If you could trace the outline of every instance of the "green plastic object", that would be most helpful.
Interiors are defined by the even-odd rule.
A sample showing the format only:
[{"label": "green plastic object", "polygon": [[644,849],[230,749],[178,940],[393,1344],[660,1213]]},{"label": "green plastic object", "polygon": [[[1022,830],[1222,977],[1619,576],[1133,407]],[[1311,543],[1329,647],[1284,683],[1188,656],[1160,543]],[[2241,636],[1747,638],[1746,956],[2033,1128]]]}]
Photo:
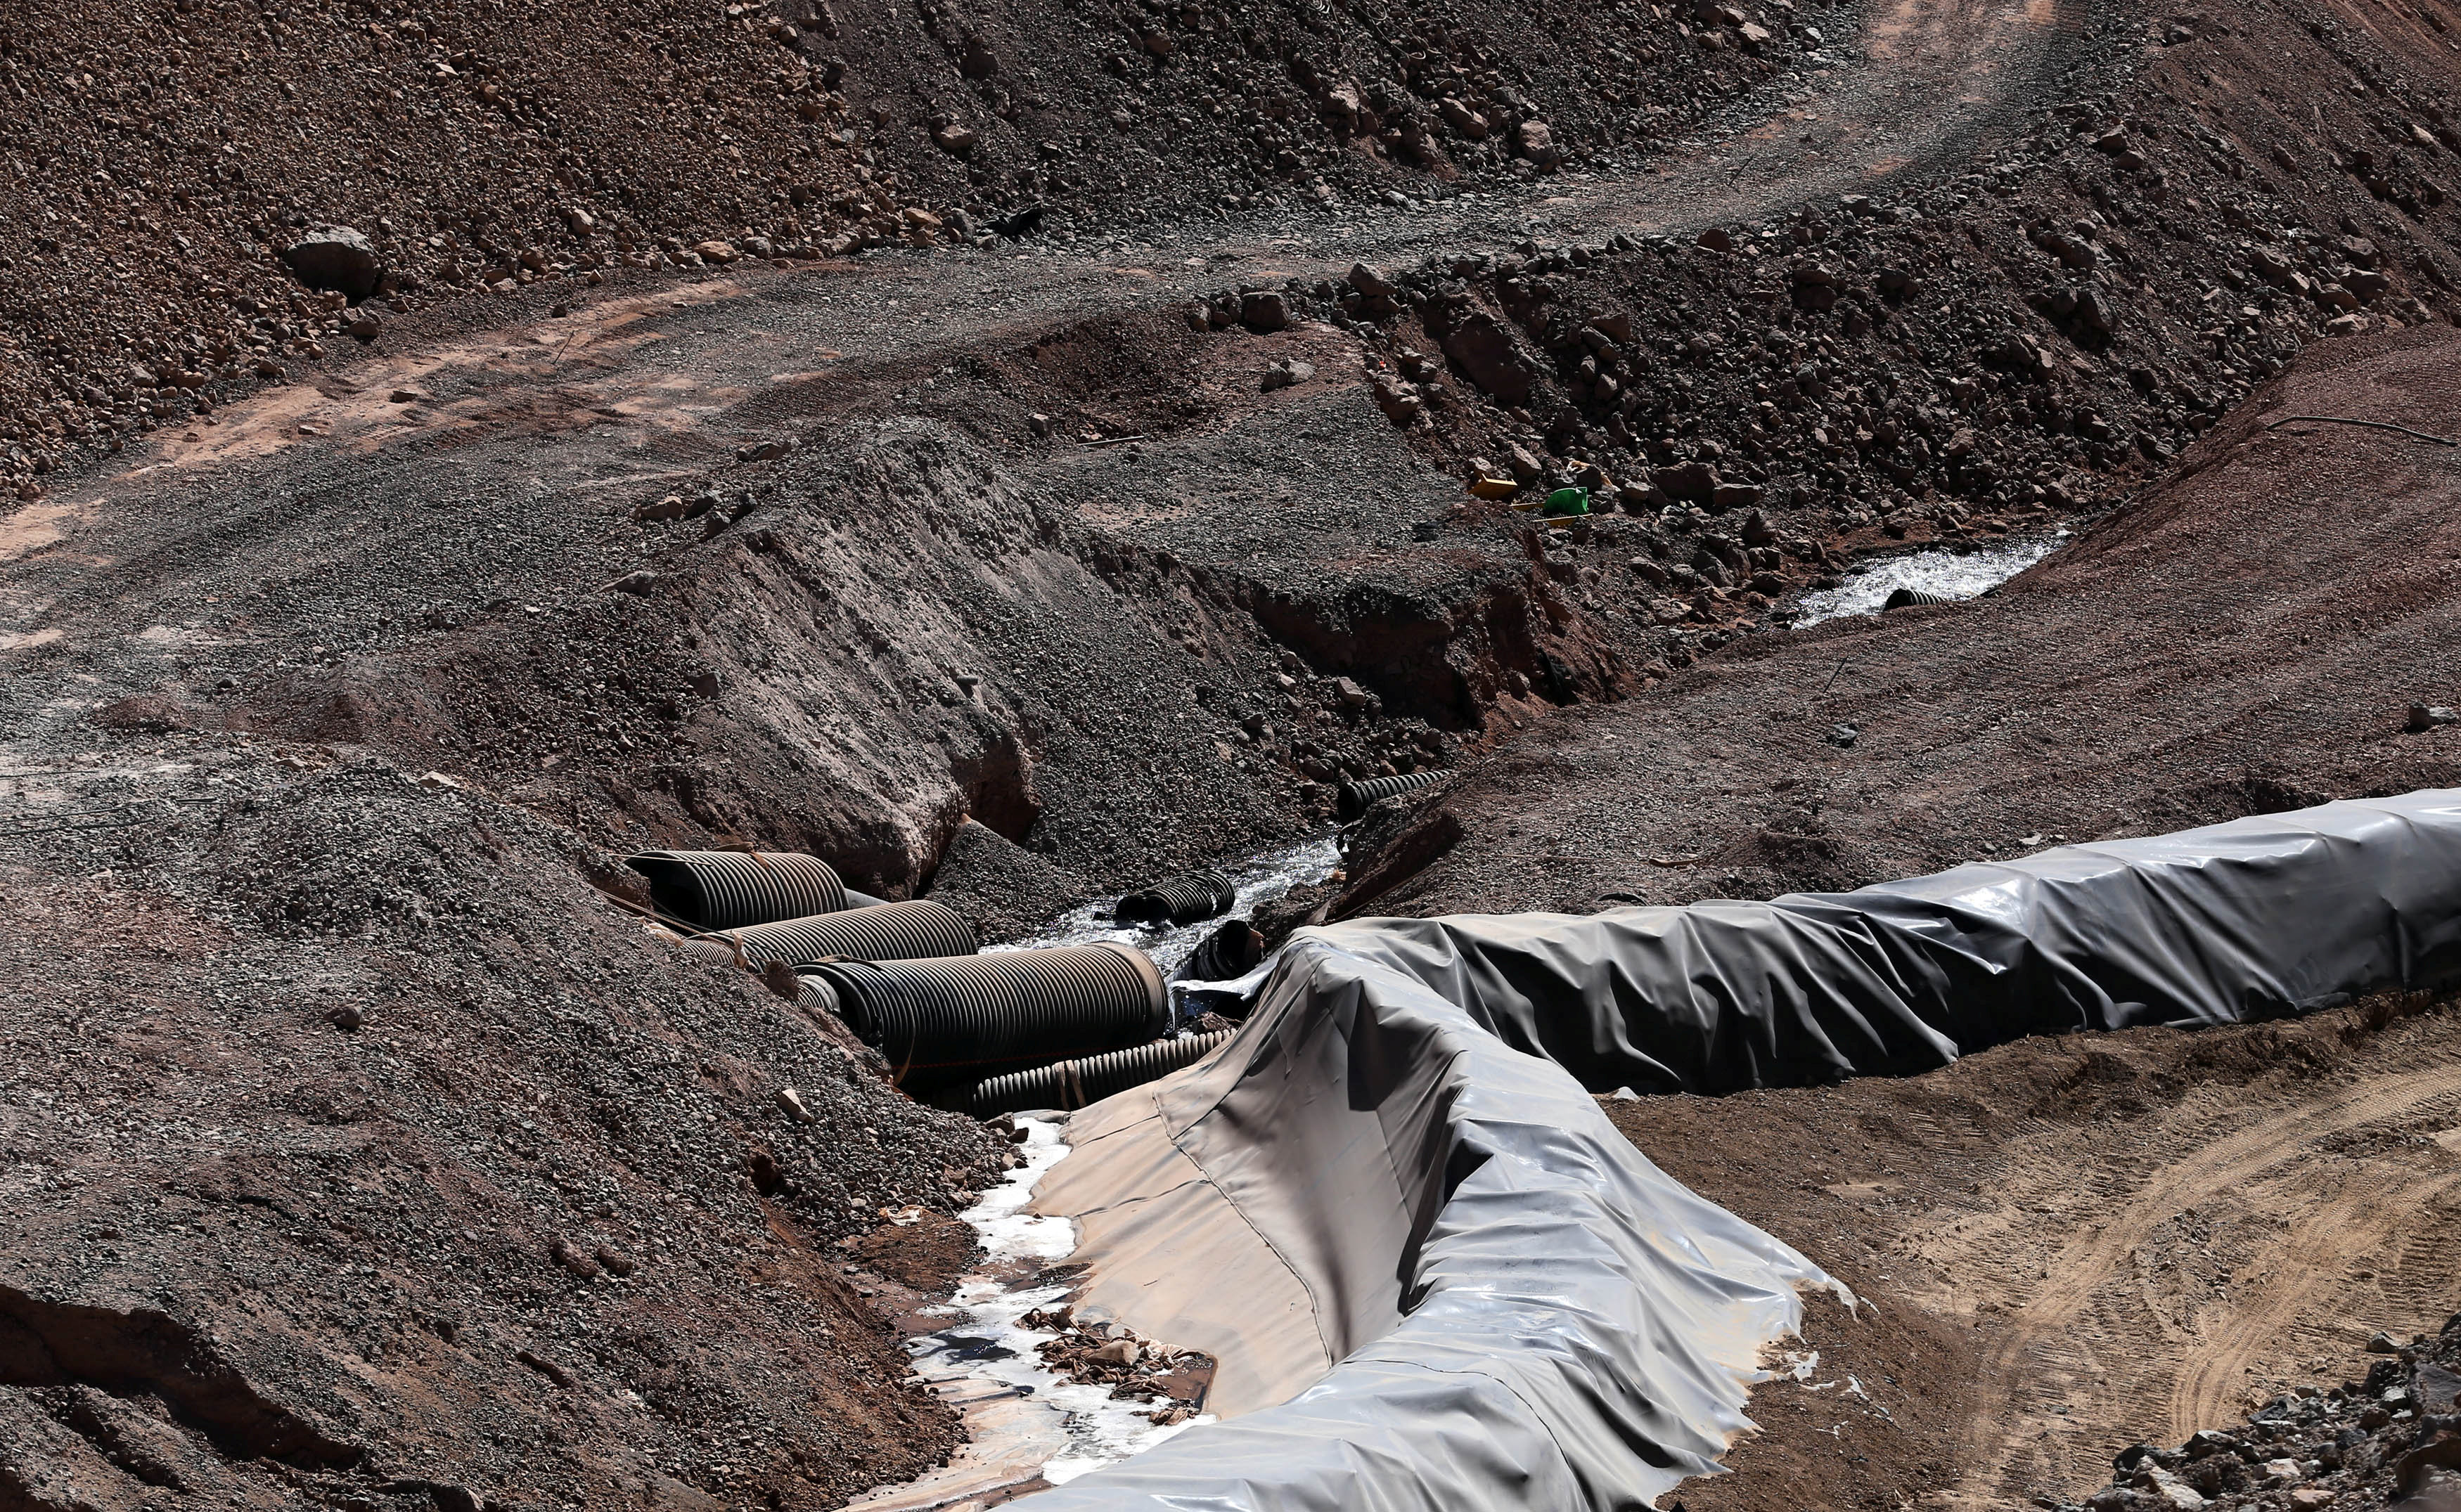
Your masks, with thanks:
[{"label": "green plastic object", "polygon": [[1546,497],[1542,513],[1551,516],[1578,516],[1590,513],[1589,492],[1585,487],[1573,486],[1554,490]]}]

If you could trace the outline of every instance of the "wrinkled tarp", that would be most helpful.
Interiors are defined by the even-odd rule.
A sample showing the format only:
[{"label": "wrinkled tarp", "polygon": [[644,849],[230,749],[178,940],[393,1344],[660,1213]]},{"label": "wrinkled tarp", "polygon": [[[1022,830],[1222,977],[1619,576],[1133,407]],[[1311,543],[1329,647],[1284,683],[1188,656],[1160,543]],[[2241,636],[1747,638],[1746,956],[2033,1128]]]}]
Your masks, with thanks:
[{"label": "wrinkled tarp", "polygon": [[1668,1180],[1620,1138],[1581,1085],[1704,1092],[1920,1069],[2030,1033],[2226,1022],[2330,1006],[2374,989],[2436,985],[2461,976],[2461,792],[2334,804],[2163,837],[2073,846],[1855,892],[1602,913],[1368,921],[1300,932],[1264,985],[1251,1021],[1212,1060],[1081,1113],[1036,1205],[1079,1218],[1088,1302],[1148,1335],[1224,1355],[1221,1410],[1243,1413],[1037,1498],[1040,1507],[1420,1508],[1640,1506],[1703,1468],[1741,1427],[1745,1376],[1758,1349],[1798,1320],[1794,1288],[1820,1274],[1790,1248]]}]

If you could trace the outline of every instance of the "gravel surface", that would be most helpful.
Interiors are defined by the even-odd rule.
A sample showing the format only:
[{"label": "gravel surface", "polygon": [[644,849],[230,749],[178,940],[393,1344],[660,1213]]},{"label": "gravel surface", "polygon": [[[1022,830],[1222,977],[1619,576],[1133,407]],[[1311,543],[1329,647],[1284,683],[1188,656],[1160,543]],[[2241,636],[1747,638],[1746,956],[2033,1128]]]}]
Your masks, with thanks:
[{"label": "gravel surface", "polygon": [[[1872,880],[2065,834],[2128,833],[2450,775],[2443,730],[2399,734],[2410,700],[2435,705],[2446,455],[2345,427],[2256,433],[2246,410],[2343,408],[2452,435],[2443,47],[2318,6],[2212,18],[2066,5],[1549,11],[1157,9],[1053,16],[864,9],[179,4],[30,16],[0,41],[0,92],[32,117],[0,202],[0,904],[21,989],[0,1019],[0,1173],[30,1216],[0,1256],[0,1500],[37,1505],[829,1505],[945,1456],[955,1419],[905,1377],[898,1323],[964,1263],[948,1219],[1006,1166],[1006,1146],[888,1088],[829,1031],[740,977],[655,947],[608,897],[636,844],[740,842],[818,852],[885,897],[940,892],[1011,938],[1091,897],[1317,833],[1341,777],[1461,769],[1437,801],[1382,808],[1354,845],[1341,909],[1573,905]],[[1792,607],[1855,558],[2101,521],[1987,601],[1787,631]],[[1600,514],[1558,532],[1512,505],[1586,479]],[[1465,499],[1488,463],[1521,497]]]}]

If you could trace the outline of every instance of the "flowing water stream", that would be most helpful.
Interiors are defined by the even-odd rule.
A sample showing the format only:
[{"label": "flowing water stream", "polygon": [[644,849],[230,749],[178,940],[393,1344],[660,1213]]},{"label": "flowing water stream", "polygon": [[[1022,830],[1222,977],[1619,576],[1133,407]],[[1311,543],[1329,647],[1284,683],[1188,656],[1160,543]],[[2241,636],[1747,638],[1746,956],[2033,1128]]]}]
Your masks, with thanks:
[{"label": "flowing water stream", "polygon": [[1137,946],[1152,958],[1166,975],[1178,968],[1227,918],[1249,917],[1257,906],[1277,900],[1295,888],[1322,882],[1340,864],[1335,837],[1326,834],[1293,846],[1217,866],[1238,889],[1235,905],[1226,915],[1187,926],[1155,930],[1116,924],[1111,917],[1118,902],[1116,895],[1088,904],[1053,922],[1041,934],[1008,945],[986,947],[987,951],[1084,944],[1107,940]]},{"label": "flowing water stream", "polygon": [[1901,587],[1958,600],[1974,598],[2040,562],[2067,539],[2065,531],[2053,537],[2010,542],[1968,550],[1931,549],[1872,561],[1849,570],[1839,586],[1808,594],[1800,601],[1797,627],[1848,616],[1879,613],[1890,595]]}]

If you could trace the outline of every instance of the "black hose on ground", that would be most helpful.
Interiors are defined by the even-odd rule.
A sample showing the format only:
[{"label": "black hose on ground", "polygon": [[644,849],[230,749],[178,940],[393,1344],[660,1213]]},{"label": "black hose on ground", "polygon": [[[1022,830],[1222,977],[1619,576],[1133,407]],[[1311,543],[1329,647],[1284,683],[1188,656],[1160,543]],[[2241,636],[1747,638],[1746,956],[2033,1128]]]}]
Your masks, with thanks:
[{"label": "black hose on ground", "polygon": [[975,1086],[967,1109],[979,1118],[1032,1109],[1075,1110],[1192,1064],[1226,1042],[1235,1031],[1224,1030],[1156,1041],[1137,1047],[988,1079]]},{"label": "black hose on ground", "polygon": [[1338,787],[1337,797],[1337,818],[1342,824],[1354,823],[1361,818],[1369,807],[1386,798],[1430,785],[1438,779],[1439,773],[1431,768],[1409,773],[1377,777],[1359,781],[1343,781]]},{"label": "black hose on ground", "polygon": [[1143,951],[1102,941],[1093,945],[922,960],[812,963],[799,969],[807,999],[837,1013],[862,1039],[883,1053],[900,1085],[919,1093],[1142,1044],[1159,1037],[1169,1025],[1167,997],[1161,974]]},{"label": "black hose on ground", "polygon": [[659,850],[628,856],[626,864],[648,881],[657,912],[705,930],[726,929],[838,911],[847,906],[847,894],[837,873],[824,862],[804,854]]},{"label": "black hose on ground", "polygon": [[1908,607],[1948,605],[1964,601],[1958,598],[1905,586],[1900,586],[1893,591],[1884,602],[1883,612]]},{"label": "black hose on ground", "polygon": [[1211,870],[1196,870],[1124,895],[1115,911],[1115,922],[1151,926],[1190,924],[1223,914],[1236,904],[1236,888],[1225,875]]},{"label": "black hose on ground", "polygon": [[846,908],[841,911],[715,932],[696,937],[697,941],[731,942],[745,968],[757,970],[773,961],[792,965],[833,957],[867,961],[967,956],[980,948],[973,928],[953,908],[929,899]]}]

